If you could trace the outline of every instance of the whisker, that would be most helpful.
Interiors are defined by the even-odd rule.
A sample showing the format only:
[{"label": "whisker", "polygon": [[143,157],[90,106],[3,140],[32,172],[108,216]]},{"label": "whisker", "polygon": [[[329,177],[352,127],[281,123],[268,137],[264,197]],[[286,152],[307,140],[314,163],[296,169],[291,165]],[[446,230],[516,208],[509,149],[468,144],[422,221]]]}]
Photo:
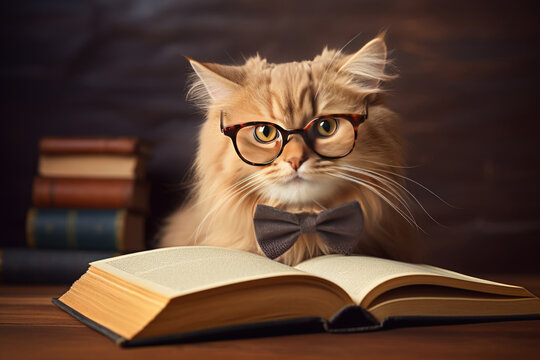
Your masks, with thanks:
[{"label": "whisker", "polygon": [[400,192],[395,192],[396,190],[392,188],[395,191],[392,191],[381,186],[363,179],[362,180],[355,177],[349,174],[338,172],[338,173],[346,175],[352,178],[351,179],[355,179],[377,188],[387,193],[397,199],[400,204],[404,207],[407,212],[409,216],[409,217],[414,224],[417,224],[416,219],[415,221],[414,216],[405,199],[398,193]]},{"label": "whisker", "polygon": [[372,186],[361,180],[348,174],[339,172],[335,173],[329,172],[328,174],[336,177],[356,183],[363,186],[378,196],[390,206],[404,218],[410,225],[415,227],[425,233],[426,233],[418,224],[400,209],[390,201],[387,197],[382,194]]},{"label": "whisker", "polygon": [[[387,176],[378,173],[372,170],[366,169],[362,169],[358,168],[348,165],[344,165],[337,167],[343,170],[346,170],[366,175],[385,183],[390,186],[389,182],[400,188],[408,194],[410,198],[414,200],[419,206],[426,215],[433,221],[440,226],[447,228],[447,227],[436,220],[410,191],[398,182],[391,178]],[[388,182],[384,181],[385,178]]]},{"label": "whisker", "polygon": [[[240,194],[245,191],[251,188],[257,184],[258,183],[256,182],[261,180],[257,179],[256,180],[250,183],[246,184],[237,190],[230,194],[228,199],[220,205],[218,206],[221,207],[226,203],[231,200],[235,198],[235,196]],[[215,221],[216,217],[214,216],[210,221],[207,226],[208,228],[212,227]],[[208,231],[206,234],[206,240],[208,237]],[[255,176],[250,177],[254,179]]]},{"label": "whisker", "polygon": [[410,169],[419,167],[419,165],[413,166],[402,166],[387,164],[371,160],[363,158],[363,159],[360,160],[363,161],[378,165],[387,167],[405,169]]},{"label": "whisker", "polygon": [[319,202],[313,199],[313,202],[323,210],[327,210],[328,209]]},{"label": "whisker", "polygon": [[409,181],[415,184],[423,189],[428,192],[446,205],[455,209],[459,208],[451,204],[446,201],[441,197],[428,188],[422,184],[406,176],[390,171],[381,169],[377,169],[378,171],[394,175],[404,179],[405,180]]},{"label": "whisker", "polygon": [[[222,190],[223,192],[227,192],[235,187],[240,185],[258,176],[259,174],[260,173],[255,173],[245,177],[228,187]],[[193,204],[194,207],[199,205],[210,199],[220,195],[223,193],[219,192],[212,195],[210,195],[200,200]]]},{"label": "whisker", "polygon": [[198,237],[202,229],[202,227],[208,218],[220,207],[233,198],[237,195],[252,187],[257,184],[257,180],[255,176],[251,179],[255,178],[255,181],[244,184],[239,188],[231,192],[226,193],[224,197],[216,204],[213,207],[205,216],[201,221],[192,235],[192,237],[195,237],[195,242]]},{"label": "whisker", "polygon": [[[391,178],[377,173],[377,172],[370,170],[357,168],[352,166],[337,166],[336,168],[361,174],[369,177],[377,181],[379,181],[388,186],[399,194],[407,195],[412,198],[417,202],[418,201],[411,192],[398,182]],[[405,194],[399,190],[405,191]],[[395,188],[398,187],[399,189]]]},{"label": "whisker", "polygon": [[336,169],[344,170],[359,173],[364,175],[374,180],[382,183],[388,187],[388,189],[384,189],[388,192],[389,190],[393,195],[398,197],[406,204],[408,209],[407,200],[403,196],[404,194],[400,190],[395,187],[397,185],[403,189],[403,190],[407,191],[407,189],[403,188],[401,185],[390,178],[384,179],[379,177],[378,174],[365,172],[360,169],[355,168],[351,168],[347,166],[337,166]]},{"label": "whisker", "polygon": [[390,206],[397,212],[412,226],[418,226],[405,214],[393,204],[383,195],[378,191],[371,186],[360,180],[356,178],[349,176],[333,173],[334,174],[331,173],[330,175],[359,184],[371,191],[378,196],[385,202]]},{"label": "whisker", "polygon": [[257,185],[258,186],[253,187],[250,191],[246,193],[240,198],[239,202],[242,202],[244,199],[255,191],[266,185],[266,184],[263,180],[262,182]]},{"label": "whisker", "polygon": [[[354,172],[360,173],[374,180],[382,183],[388,187],[388,189],[375,183],[370,182],[366,180],[361,180],[387,193],[397,199],[410,216],[410,217],[414,219],[414,215],[413,215],[408,203],[407,199],[403,197],[403,194],[399,190],[395,188],[395,185],[382,179],[380,179],[370,174],[356,171]],[[349,171],[354,171],[343,167],[334,167],[335,169],[339,169]],[[348,175],[352,176],[349,173]]]}]

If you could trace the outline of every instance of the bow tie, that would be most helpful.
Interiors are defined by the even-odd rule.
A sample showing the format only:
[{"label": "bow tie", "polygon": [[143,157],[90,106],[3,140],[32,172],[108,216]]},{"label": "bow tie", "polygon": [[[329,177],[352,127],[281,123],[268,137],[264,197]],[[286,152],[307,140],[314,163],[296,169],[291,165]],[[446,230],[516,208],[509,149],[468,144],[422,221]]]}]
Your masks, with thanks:
[{"label": "bow tie", "polygon": [[363,228],[363,214],[359,203],[355,201],[315,214],[305,213],[290,213],[267,205],[257,205],[254,217],[255,232],[258,244],[266,256],[272,259],[277,258],[293,246],[301,234],[316,233],[326,246],[335,252],[347,255],[351,253],[358,242]]}]

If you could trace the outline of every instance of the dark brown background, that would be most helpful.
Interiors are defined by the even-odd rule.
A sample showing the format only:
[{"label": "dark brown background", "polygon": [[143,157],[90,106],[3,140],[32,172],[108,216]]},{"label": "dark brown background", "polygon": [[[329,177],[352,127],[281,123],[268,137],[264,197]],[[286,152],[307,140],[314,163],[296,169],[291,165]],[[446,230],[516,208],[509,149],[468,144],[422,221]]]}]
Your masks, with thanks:
[{"label": "dark brown background", "polygon": [[1,174],[2,232],[0,246],[24,245],[24,217],[30,205],[31,181],[37,170],[37,140],[44,135],[138,135],[156,142],[155,155],[150,164],[149,177],[153,186],[152,212],[149,237],[161,220],[183,197],[179,184],[193,156],[200,113],[184,101],[184,81],[188,66],[182,54],[206,61],[241,63],[243,58],[258,52],[273,62],[308,59],[320,52],[323,46],[341,47],[357,33],[361,34],[346,50],[354,51],[385,27],[389,29],[387,40],[402,76],[392,86],[391,107],[402,115],[410,148],[410,175],[456,206],[448,207],[418,187],[410,187],[433,216],[450,228],[442,227],[419,217],[429,236],[423,236],[421,256],[423,261],[465,272],[539,272],[540,220],[538,180],[539,148],[539,83],[538,64],[540,60],[538,14],[534,1],[267,1],[219,1],[23,0],[3,3],[0,17],[1,37]]}]

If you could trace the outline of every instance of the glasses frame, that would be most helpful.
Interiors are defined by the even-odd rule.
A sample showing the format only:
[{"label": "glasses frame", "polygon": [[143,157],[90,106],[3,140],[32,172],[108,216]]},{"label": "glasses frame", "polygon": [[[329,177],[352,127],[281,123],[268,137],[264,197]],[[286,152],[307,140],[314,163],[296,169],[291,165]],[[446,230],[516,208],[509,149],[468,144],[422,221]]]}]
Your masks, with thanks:
[{"label": "glasses frame", "polygon": [[[271,164],[274,161],[282,154],[284,148],[289,141],[290,136],[294,134],[300,134],[308,147],[317,155],[324,159],[333,159],[342,158],[350,154],[354,149],[358,135],[358,128],[368,117],[368,103],[366,99],[365,104],[365,114],[347,114],[349,113],[321,115],[311,120],[304,128],[296,129],[285,129],[274,123],[261,121],[244,123],[223,127],[223,111],[220,111],[220,126],[221,132],[232,140],[237,155],[247,164],[255,166],[263,166]],[[348,121],[353,125],[354,131],[354,141],[350,150],[343,155],[331,157],[322,155],[315,150],[312,142],[308,135],[308,130],[318,121],[335,117],[339,117]],[[243,157],[237,146],[236,138],[239,131],[248,126],[259,126],[262,125],[269,125],[275,127],[280,134],[283,140],[280,151],[275,157],[268,161],[263,163],[255,163],[248,160]]]}]

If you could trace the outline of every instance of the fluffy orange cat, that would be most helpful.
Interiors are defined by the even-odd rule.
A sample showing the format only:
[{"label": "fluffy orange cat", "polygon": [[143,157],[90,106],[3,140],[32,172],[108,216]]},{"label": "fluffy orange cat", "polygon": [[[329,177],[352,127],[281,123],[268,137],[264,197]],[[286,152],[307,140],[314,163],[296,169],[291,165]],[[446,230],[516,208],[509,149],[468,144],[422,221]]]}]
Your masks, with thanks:
[{"label": "fluffy orange cat", "polygon": [[[272,64],[258,56],[249,58],[243,66],[230,66],[189,60],[196,74],[188,96],[206,111],[206,119],[200,130],[199,143],[193,174],[193,184],[189,198],[183,206],[169,217],[160,235],[159,246],[196,245],[210,245],[262,253],[255,238],[253,216],[257,204],[269,205],[291,212],[318,212],[351,201],[358,201],[364,214],[364,229],[355,253],[404,259],[410,246],[414,220],[407,204],[407,192],[403,186],[404,155],[398,117],[385,106],[382,84],[394,77],[384,72],[388,62],[384,39],[381,34],[355,53],[348,56],[341,51],[324,49],[322,54],[309,61]],[[240,158],[231,140],[220,131],[220,119],[225,126],[257,121],[271,122],[285,129],[302,129],[313,119],[325,114],[365,114],[369,106],[369,116],[359,125],[353,151],[345,157],[329,159],[318,156],[299,134],[291,135],[282,152],[273,162],[263,166],[253,166]],[[300,236],[295,245],[276,260],[292,265],[308,258],[332,252],[315,234],[305,234]],[[261,127],[262,136],[273,135]],[[249,158],[249,148],[241,150]]]}]

